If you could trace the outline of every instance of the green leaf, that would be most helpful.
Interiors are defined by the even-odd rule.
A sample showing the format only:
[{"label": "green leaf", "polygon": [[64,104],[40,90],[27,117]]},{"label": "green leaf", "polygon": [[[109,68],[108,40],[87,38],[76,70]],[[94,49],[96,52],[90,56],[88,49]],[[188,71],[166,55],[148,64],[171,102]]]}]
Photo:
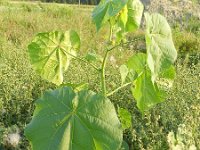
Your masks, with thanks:
[{"label": "green leaf", "polygon": [[84,59],[91,63],[94,62],[98,62],[102,63],[103,61],[103,60],[102,56],[97,54],[94,52],[88,52],[85,56],[84,58],[86,58]]},{"label": "green leaf", "polygon": [[33,67],[36,71],[40,75],[45,79],[54,83],[58,85],[62,84],[63,80],[63,74],[68,68],[71,58],[72,60],[72,55],[76,55],[76,53],[80,48],[80,39],[78,35],[75,31],[66,31],[65,33],[57,31],[53,32],[49,32],[41,33],[37,34],[35,38],[33,40],[28,47],[31,63]]},{"label": "green leaf", "polygon": [[130,32],[134,31],[139,28],[141,21],[141,20],[143,13],[144,7],[140,0],[129,0],[127,4],[128,10],[128,19],[126,25],[126,31]]},{"label": "green leaf", "polygon": [[119,69],[120,71],[121,79],[122,83],[121,83],[122,85],[125,81],[129,71],[128,70],[127,66],[125,65],[121,65]]},{"label": "green leaf", "polygon": [[166,66],[162,68],[161,67],[161,72],[159,73],[159,77],[156,81],[156,82],[160,89],[165,90],[163,91],[167,91],[172,87],[173,83],[173,79],[175,78],[176,74],[175,67],[172,65],[168,66]]},{"label": "green leaf", "polygon": [[120,150],[129,150],[129,146],[126,141],[123,141],[122,144],[122,146]]},{"label": "green leaf", "polygon": [[159,75],[160,78],[164,78],[173,80],[174,79],[176,75],[176,71],[174,66],[172,65],[169,66],[165,68],[161,68],[161,71]]},{"label": "green leaf", "polygon": [[128,18],[128,9],[126,4],[123,9],[122,9],[116,17],[115,15],[113,20],[115,20],[115,22],[113,24],[113,34],[117,35],[116,36],[116,40],[115,41],[116,43],[120,43],[122,39],[123,40],[125,41],[125,28]]},{"label": "green leaf", "polygon": [[171,66],[175,61],[177,57],[177,52],[173,43],[171,29],[167,21],[164,17],[159,14],[154,14],[150,15],[147,13],[145,14],[146,22],[146,35],[147,55],[147,62],[150,69],[152,73],[152,81],[154,82],[159,75],[163,67],[164,68],[166,69],[166,66]]},{"label": "green leaf", "polygon": [[130,58],[129,59],[127,63],[127,66],[130,71],[132,70],[138,74],[139,74],[145,70],[146,66],[146,54],[142,53],[139,53],[134,55]]},{"label": "green leaf", "polygon": [[128,1],[129,0],[101,0],[101,1],[98,6],[94,9],[92,13],[92,17],[93,21],[96,25],[97,30],[99,30],[102,26],[104,24],[110,19],[111,19],[111,17],[115,16],[121,11]]},{"label": "green leaf", "polygon": [[86,54],[85,59],[89,62],[97,61],[97,57],[96,54],[92,53],[90,53],[90,52]]},{"label": "green leaf", "polygon": [[36,109],[32,120],[30,124],[26,127],[25,132],[26,137],[30,140],[33,150],[99,150],[117,150],[120,148],[122,141],[122,129],[113,105],[110,100],[106,98],[99,94],[95,94],[94,92],[86,90],[80,91],[76,93],[71,88],[67,87],[63,87],[52,91],[45,92],[43,96],[36,103]]},{"label": "green leaf", "polygon": [[139,74],[145,69],[146,61],[146,55],[142,53],[139,53],[131,57],[128,61],[126,65],[127,65],[129,71],[128,75],[130,80],[133,81],[137,78],[138,74]]},{"label": "green leaf", "polygon": [[119,20],[120,24],[121,24],[125,27],[128,20],[128,9],[126,4],[120,12],[119,16]]},{"label": "green leaf", "polygon": [[147,58],[146,54],[140,53],[139,53],[135,55],[128,60],[127,65],[129,69],[129,70],[133,70],[136,74],[136,76],[133,80],[133,84],[132,91],[133,95],[137,102],[137,106],[140,110],[143,113],[151,108],[158,103],[162,102],[164,97],[163,96],[162,92],[159,90],[155,82],[155,84],[154,85],[151,79],[151,73],[147,65],[146,58]]},{"label": "green leaf", "polygon": [[126,109],[122,108],[118,108],[118,113],[122,126],[123,130],[130,128],[132,125],[132,121],[130,112]]},{"label": "green leaf", "polygon": [[141,21],[142,16],[144,8],[143,4],[139,1],[141,0],[129,0],[128,2],[122,10],[120,11],[118,16],[114,16],[114,18],[116,18],[111,20],[116,20],[115,25],[113,22],[114,28],[114,32],[116,36],[116,43],[120,43],[122,39],[123,41],[127,32],[132,32],[139,28]]},{"label": "green leaf", "polygon": [[141,75],[137,77],[137,78],[134,82],[134,86],[132,87],[132,91],[133,95],[137,102],[137,106],[140,110],[140,111],[144,113],[144,112],[149,110],[151,108],[157,104],[164,101],[162,96],[163,96],[161,92],[159,90],[156,84],[156,82],[154,85],[151,79],[150,71],[146,70],[145,71],[141,73]]}]

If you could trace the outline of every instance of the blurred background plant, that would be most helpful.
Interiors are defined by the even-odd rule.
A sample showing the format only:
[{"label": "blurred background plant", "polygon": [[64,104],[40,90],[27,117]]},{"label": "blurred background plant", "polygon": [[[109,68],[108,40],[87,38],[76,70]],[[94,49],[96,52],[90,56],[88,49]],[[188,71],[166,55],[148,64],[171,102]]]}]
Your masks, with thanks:
[{"label": "blurred background plant", "polygon": [[195,145],[195,138],[194,140],[193,135],[191,131],[188,131],[188,129],[184,124],[180,124],[178,127],[178,130],[176,134],[172,131],[173,132],[169,132],[168,136],[168,140],[169,146],[171,150],[197,150],[196,146]]}]

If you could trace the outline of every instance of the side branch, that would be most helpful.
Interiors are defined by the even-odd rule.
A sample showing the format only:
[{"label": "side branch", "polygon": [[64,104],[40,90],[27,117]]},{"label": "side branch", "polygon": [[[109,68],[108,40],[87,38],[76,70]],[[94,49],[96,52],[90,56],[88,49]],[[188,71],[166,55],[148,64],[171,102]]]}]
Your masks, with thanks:
[{"label": "side branch", "polygon": [[123,88],[125,88],[127,86],[131,85],[133,83],[131,82],[124,84],[111,92],[107,94],[107,98],[108,97],[112,95],[117,92]]},{"label": "side branch", "polygon": [[106,51],[106,53],[103,60],[101,71],[101,80],[102,92],[105,97],[106,95],[106,85],[105,72],[106,63],[109,51]]},{"label": "side branch", "polygon": [[66,54],[72,57],[77,60],[81,61],[89,65],[95,69],[95,70],[99,71],[100,69],[96,66],[94,64],[90,63],[86,60],[82,58],[76,56],[68,52],[64,51]]}]

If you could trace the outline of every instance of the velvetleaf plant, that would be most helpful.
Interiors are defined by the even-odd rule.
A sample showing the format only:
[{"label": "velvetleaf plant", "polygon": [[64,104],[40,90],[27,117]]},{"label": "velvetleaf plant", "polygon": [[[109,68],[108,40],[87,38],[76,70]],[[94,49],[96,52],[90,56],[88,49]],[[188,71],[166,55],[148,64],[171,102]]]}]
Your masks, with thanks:
[{"label": "velvetleaf plant", "polygon": [[[29,140],[33,150],[114,150],[127,149],[127,145],[123,140],[123,130],[131,126],[131,115],[126,109],[120,108],[118,111],[121,122],[119,120],[114,106],[111,102],[108,97],[125,87],[130,86],[131,91],[139,109],[143,114],[158,103],[163,102],[166,94],[162,82],[173,80],[175,76],[175,70],[173,64],[177,58],[177,53],[173,43],[171,29],[165,18],[161,15],[156,13],[154,14],[144,13],[145,18],[146,30],[145,34],[146,46],[146,53],[139,52],[131,57],[127,62],[120,67],[119,71],[121,75],[122,85],[111,92],[107,92],[105,73],[107,59],[110,53],[115,49],[122,46],[127,43],[137,42],[138,39],[131,41],[127,41],[125,37],[127,33],[136,31],[140,27],[141,19],[143,15],[144,7],[139,0],[102,0],[92,13],[92,18],[98,32],[104,25],[109,24],[110,28],[109,36],[101,66],[97,66],[92,62],[98,59],[94,54],[88,54],[87,57],[80,57],[76,54],[80,51],[80,40],[79,36],[75,31],[71,30],[64,32],[57,31],[41,33],[37,34],[28,47],[31,63],[36,72],[43,78],[57,85],[58,89],[46,91],[41,98],[36,101],[36,108],[34,112],[32,121],[27,126],[25,130],[25,135]],[[63,74],[69,67],[69,65],[73,58],[83,63],[87,63],[97,71],[101,77],[100,84],[102,89],[97,93],[93,92],[81,84],[77,85],[70,83],[67,84],[63,83]]]}]

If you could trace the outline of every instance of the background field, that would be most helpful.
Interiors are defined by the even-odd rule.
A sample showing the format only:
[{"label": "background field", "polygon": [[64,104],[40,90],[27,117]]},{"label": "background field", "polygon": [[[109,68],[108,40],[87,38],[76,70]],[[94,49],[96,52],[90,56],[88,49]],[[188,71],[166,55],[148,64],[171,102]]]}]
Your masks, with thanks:
[{"label": "background field", "polygon": [[[106,33],[108,32],[106,28],[97,33],[94,25],[91,21],[91,13],[93,6],[77,6],[58,4],[44,4],[36,2],[32,3],[24,2],[10,2],[0,1],[0,150],[5,150],[7,149],[26,150],[31,148],[23,134],[24,127],[30,122],[34,107],[34,101],[38,99],[45,90],[50,88],[55,89],[54,85],[47,82],[39,77],[32,69],[27,52],[27,46],[35,35],[39,32],[58,30],[65,31],[69,29],[74,29],[80,34],[82,46],[81,47],[80,56],[89,51],[102,55],[103,53],[103,41],[107,38]],[[132,115],[132,128],[125,131],[124,138],[130,146],[131,150],[147,149],[160,150],[169,149],[174,144],[168,144],[172,141],[177,144],[185,150],[195,146],[197,150],[200,149],[200,61],[200,20],[192,16],[184,22],[179,22],[175,20],[169,20],[173,28],[173,36],[179,55],[176,64],[177,75],[174,84],[173,88],[169,91],[169,95],[166,101],[158,105],[143,117],[136,107],[136,103],[128,90],[123,90],[112,96],[111,99],[117,108],[118,106],[128,108]],[[120,82],[118,67],[126,61],[135,52],[145,50],[144,41],[134,45],[129,45],[121,49],[116,50],[110,57],[106,74],[107,76],[108,90],[115,88]],[[65,81],[77,83],[84,82],[88,82],[92,90],[99,91],[99,85],[97,73],[91,68],[85,64],[80,64],[74,60],[69,70],[65,75]],[[18,132],[21,136],[20,143],[14,148],[10,146],[7,134]],[[134,34],[129,34],[129,39],[142,35],[142,31]]]}]

